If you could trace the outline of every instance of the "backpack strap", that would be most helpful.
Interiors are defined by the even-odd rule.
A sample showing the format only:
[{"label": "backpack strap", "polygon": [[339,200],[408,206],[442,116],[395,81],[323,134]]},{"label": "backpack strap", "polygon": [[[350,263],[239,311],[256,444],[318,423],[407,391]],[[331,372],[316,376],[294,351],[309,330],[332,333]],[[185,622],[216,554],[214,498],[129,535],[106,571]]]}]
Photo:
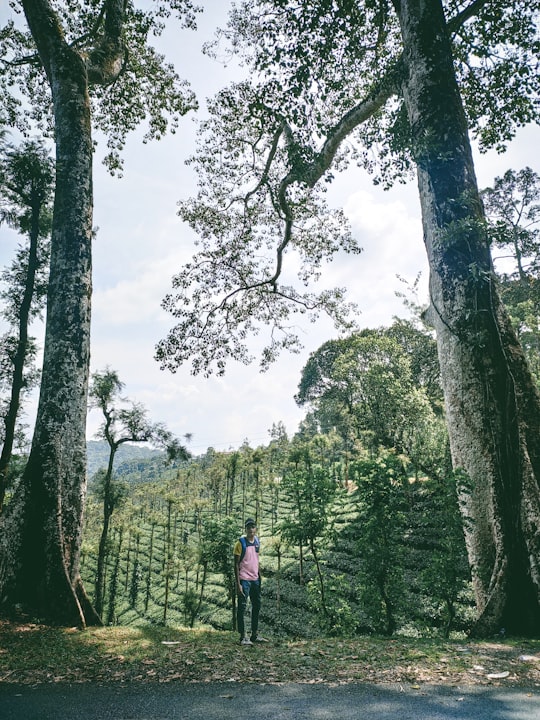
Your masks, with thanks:
[{"label": "backpack strap", "polygon": [[245,536],[241,536],[239,539],[240,544],[241,542],[242,549],[241,554],[239,559],[240,563],[243,559],[245,555],[247,544],[247,542]]},{"label": "backpack strap", "polygon": [[[239,538],[242,547],[242,551],[239,560],[240,563],[242,561],[245,555],[247,546],[247,539],[244,535]],[[259,553],[260,542],[258,537],[256,535],[254,538],[254,544],[256,552]]]}]

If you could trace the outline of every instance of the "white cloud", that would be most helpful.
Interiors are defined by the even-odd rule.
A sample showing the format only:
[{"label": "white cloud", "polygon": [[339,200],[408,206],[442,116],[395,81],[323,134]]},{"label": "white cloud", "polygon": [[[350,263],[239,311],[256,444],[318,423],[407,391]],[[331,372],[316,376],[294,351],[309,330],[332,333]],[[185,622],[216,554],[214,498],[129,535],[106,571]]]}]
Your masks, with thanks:
[{"label": "white cloud", "polygon": [[[412,187],[400,188],[387,193],[369,186],[341,196],[344,211],[351,224],[352,231],[363,251],[357,256],[341,254],[328,268],[324,278],[325,285],[344,286],[348,291],[348,298],[358,304],[361,314],[359,321],[362,326],[373,327],[390,323],[393,315],[402,315],[406,313],[401,299],[396,297],[396,291],[402,292],[405,288],[398,275],[412,285],[418,273],[422,272],[421,302],[427,294],[427,261],[422,239],[422,228]],[[332,199],[336,205],[339,201],[339,194]]]}]

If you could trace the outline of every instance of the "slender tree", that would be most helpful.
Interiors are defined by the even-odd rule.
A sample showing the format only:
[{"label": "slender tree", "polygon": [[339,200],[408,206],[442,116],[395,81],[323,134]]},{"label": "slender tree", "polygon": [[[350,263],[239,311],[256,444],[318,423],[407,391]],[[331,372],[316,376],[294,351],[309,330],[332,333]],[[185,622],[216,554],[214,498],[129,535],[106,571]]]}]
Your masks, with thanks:
[{"label": "slender tree", "polygon": [[527,167],[518,172],[508,170],[503,177],[496,178],[492,186],[483,190],[482,195],[489,222],[489,233],[496,271],[501,281],[501,294],[537,382],[540,386],[540,176]]},{"label": "slender tree", "polygon": [[[320,555],[320,543],[328,528],[330,505],[335,496],[336,488],[332,478],[320,467],[313,464],[310,450],[306,447],[302,448],[298,447],[293,450],[291,467],[285,473],[282,480],[283,492],[288,497],[292,507],[291,515],[281,523],[279,529],[281,537],[288,542],[300,546],[307,545],[314,561],[320,602],[320,608],[327,621],[332,625],[332,620],[327,605],[325,585]],[[303,575],[303,569],[299,574]]]},{"label": "slender tree", "polygon": [[[119,396],[124,386],[115,371],[108,368],[103,372],[93,373],[89,394],[91,405],[100,409],[104,419],[98,435],[106,441],[109,447],[108,465],[100,480],[100,493],[103,503],[103,521],[98,552],[94,605],[96,613],[101,616],[103,609],[106,552],[111,518],[114,511],[122,500],[124,494],[122,485],[114,481],[113,471],[116,454],[121,445],[132,442],[149,442],[166,449],[170,459],[188,459],[188,452],[162,424],[151,423],[143,406],[136,403],[127,403]],[[170,532],[170,506],[168,526]]]},{"label": "slender tree", "polygon": [[406,527],[405,512],[406,505],[404,487],[407,481],[405,470],[401,458],[393,453],[384,451],[377,458],[357,461],[353,468],[357,489],[354,494],[359,507],[357,538],[359,565],[358,575],[363,592],[363,600],[376,632],[391,635],[396,630],[398,623],[397,617],[404,594],[404,570],[403,566],[404,546],[403,541]]},{"label": "slender tree", "polygon": [[238,536],[238,528],[240,524],[233,517],[227,517],[222,519],[205,521],[200,542],[201,554],[201,563],[203,567],[203,584],[208,570],[222,574],[227,596],[231,604],[232,629],[236,628],[236,583],[234,573],[234,564],[232,550],[235,541]]},{"label": "slender tree", "polygon": [[200,149],[194,161],[200,175],[201,192],[180,210],[202,238],[200,253],[173,279],[174,291],[163,302],[179,322],[156,351],[165,366],[175,367],[190,357],[195,371],[222,371],[227,357],[249,361],[245,337],[265,322],[272,330],[262,361],[264,367],[280,347],[299,348],[289,320],[294,308],[309,313],[325,306],[336,318],[341,293],[312,295],[282,279],[287,252],[299,256],[300,280],[305,283],[320,272],[321,262],[339,248],[355,249],[339,217],[324,212],[321,184],[353,159],[376,173],[376,180],[387,184],[416,170],[425,244],[430,268],[430,319],[436,333],[453,463],[470,479],[458,491],[466,528],[466,539],[476,596],[477,620],[473,632],[488,635],[503,626],[512,632],[535,633],[540,624],[540,397],[500,297],[491,261],[485,217],[477,185],[469,137],[470,128],[482,146],[502,149],[520,125],[538,120],[540,77],[537,72],[539,2],[484,0],[309,1],[247,0],[235,8],[221,38],[242,54],[252,71],[252,80],[223,90],[210,105],[211,118],[201,127]]},{"label": "slender tree", "polygon": [[120,527],[118,533],[118,540],[116,549],[116,554],[111,578],[109,588],[107,617],[106,621],[109,626],[116,622],[116,604],[120,566],[120,561],[122,546],[123,527]]},{"label": "slender tree", "polygon": [[[490,225],[490,237],[496,260],[510,259],[510,273],[505,272],[502,268],[503,276],[511,276],[516,273],[520,281],[526,284],[532,274],[538,274],[540,270],[540,177],[529,166],[518,172],[508,170],[503,176],[495,179],[493,186],[483,190],[482,195]],[[499,251],[510,253],[500,257]]]},{"label": "slender tree", "polygon": [[51,159],[45,148],[33,140],[22,144],[20,148],[6,147],[0,174],[0,183],[3,198],[0,218],[28,237],[28,246],[20,246],[12,263],[2,274],[2,279],[6,285],[0,296],[4,303],[2,314],[13,328],[14,333],[3,337],[2,347],[8,356],[2,364],[7,361],[9,378],[2,378],[9,391],[9,400],[3,416],[4,423],[3,444],[0,456],[0,514],[3,506],[9,469],[16,435],[17,420],[23,395],[37,379],[31,365],[35,355],[35,345],[29,334],[29,324],[43,309],[46,295],[49,246],[47,240],[50,234],[54,167]]}]

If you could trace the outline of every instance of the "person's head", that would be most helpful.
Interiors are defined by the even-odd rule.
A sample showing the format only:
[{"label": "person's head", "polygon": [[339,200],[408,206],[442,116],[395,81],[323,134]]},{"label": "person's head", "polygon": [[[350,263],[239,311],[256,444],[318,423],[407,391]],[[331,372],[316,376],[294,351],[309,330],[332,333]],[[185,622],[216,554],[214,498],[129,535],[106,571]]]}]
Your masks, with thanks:
[{"label": "person's head", "polygon": [[245,532],[247,537],[254,536],[256,531],[256,523],[254,519],[252,518],[248,518],[245,522]]}]

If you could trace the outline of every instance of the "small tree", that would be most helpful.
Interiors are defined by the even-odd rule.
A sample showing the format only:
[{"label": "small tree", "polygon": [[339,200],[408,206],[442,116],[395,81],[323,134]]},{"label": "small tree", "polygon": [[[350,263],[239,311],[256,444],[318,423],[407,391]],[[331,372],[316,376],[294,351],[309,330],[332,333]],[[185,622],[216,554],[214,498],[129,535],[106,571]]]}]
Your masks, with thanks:
[{"label": "small tree", "polygon": [[233,547],[238,535],[239,524],[232,516],[217,520],[207,520],[204,525],[201,540],[201,563],[203,567],[219,573],[223,576],[228,597],[231,602],[232,618],[232,628],[236,629],[236,584],[234,572]]},{"label": "small tree", "polygon": [[[311,456],[308,448],[299,449],[293,453],[291,468],[285,472],[282,481],[283,494],[290,499],[292,507],[291,515],[279,525],[280,534],[286,542],[297,545],[302,553],[302,545],[307,544],[315,564],[321,609],[327,621],[332,623],[326,600],[326,594],[319,550],[319,544],[328,527],[328,515],[330,503],[335,498],[336,486],[327,472],[318,466],[313,465]],[[303,574],[301,569],[301,579]]]},{"label": "small tree", "polygon": [[378,458],[358,461],[354,465],[353,470],[357,487],[358,518],[356,535],[359,560],[358,580],[362,588],[362,598],[366,612],[370,617],[375,631],[391,636],[397,626],[397,614],[404,592],[403,571],[404,533],[406,528],[404,483],[406,478],[402,459],[390,452],[381,452]]},{"label": "small tree", "polygon": [[483,190],[483,198],[489,223],[492,253],[501,284],[501,296],[517,333],[536,381],[540,384],[540,176],[527,166],[518,172],[509,169],[502,177],[496,177],[493,186]]},{"label": "small tree", "polygon": [[[501,269],[506,277],[516,275],[523,282],[528,282],[531,274],[537,275],[540,269],[540,177],[529,166],[517,172],[508,170],[503,177],[496,177],[493,186],[483,190],[482,195],[487,216],[490,223],[490,237],[495,261],[510,260],[510,272],[505,272],[504,265]],[[497,249],[508,254],[500,256],[495,255]]]},{"label": "small tree", "polygon": [[162,424],[151,423],[147,418],[145,408],[137,403],[129,403],[127,407],[119,407],[119,402],[127,402],[119,396],[124,386],[115,371],[107,368],[103,373],[93,373],[89,395],[92,406],[99,408],[105,419],[97,434],[109,444],[109,456],[108,465],[100,483],[101,493],[103,501],[103,524],[99,546],[95,590],[95,610],[101,616],[103,609],[104,577],[107,541],[111,517],[123,496],[119,485],[113,480],[113,471],[115,456],[120,446],[128,442],[150,442],[165,448],[170,459],[186,459],[190,456],[187,451]]},{"label": "small tree", "polygon": [[459,511],[457,492],[457,484],[467,480],[458,473],[449,472],[443,480],[426,481],[420,509],[419,524],[413,532],[413,540],[422,547],[421,581],[429,598],[441,608],[439,612],[444,637],[448,638],[456,620],[458,599],[470,580],[470,574],[467,561],[463,524]]}]

